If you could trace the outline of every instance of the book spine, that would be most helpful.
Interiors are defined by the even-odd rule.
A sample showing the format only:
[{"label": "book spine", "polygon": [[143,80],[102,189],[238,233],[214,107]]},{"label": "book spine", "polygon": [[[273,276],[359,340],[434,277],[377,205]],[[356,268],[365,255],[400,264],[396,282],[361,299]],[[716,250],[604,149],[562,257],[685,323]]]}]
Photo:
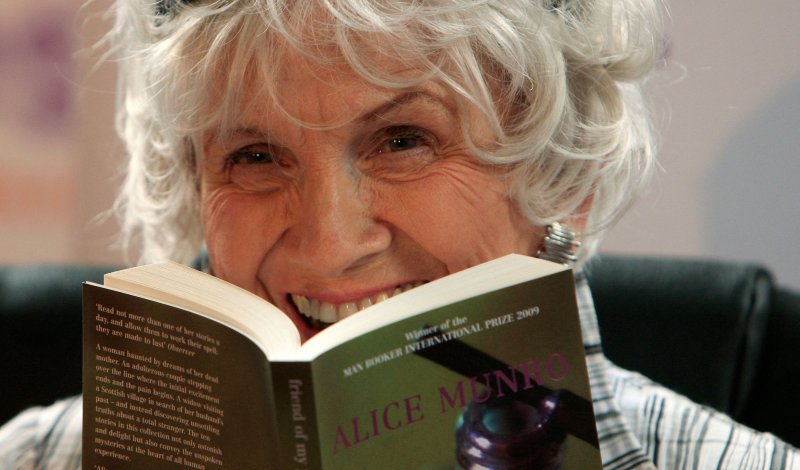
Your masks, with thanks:
[{"label": "book spine", "polygon": [[281,461],[280,469],[309,470],[322,469],[320,444],[311,363],[307,362],[271,362],[278,432],[279,454]]}]

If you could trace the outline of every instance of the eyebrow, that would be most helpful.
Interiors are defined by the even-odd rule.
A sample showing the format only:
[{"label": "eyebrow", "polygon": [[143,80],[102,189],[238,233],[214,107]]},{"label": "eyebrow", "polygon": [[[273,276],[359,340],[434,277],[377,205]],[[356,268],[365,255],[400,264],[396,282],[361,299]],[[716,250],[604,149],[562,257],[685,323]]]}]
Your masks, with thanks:
[{"label": "eyebrow", "polygon": [[[386,115],[410,103],[417,101],[421,101],[437,105],[445,110],[449,116],[453,116],[458,115],[454,107],[437,96],[432,94],[425,90],[414,90],[401,93],[391,98],[387,101],[353,119],[351,122],[362,124],[368,124],[372,122],[386,119]],[[271,136],[269,132],[255,127],[244,126],[234,128],[223,134],[230,136],[249,137],[256,137],[271,140]],[[221,137],[216,135],[209,140],[209,144],[215,138]]]},{"label": "eyebrow", "polygon": [[421,91],[417,90],[402,93],[394,97],[387,102],[382,104],[358,117],[354,122],[367,123],[372,121],[384,119],[384,115],[388,114],[398,108],[412,102],[420,100],[435,104],[440,106],[446,110],[448,114],[453,115],[457,114],[452,106],[445,102],[437,96],[433,95],[426,91]]}]

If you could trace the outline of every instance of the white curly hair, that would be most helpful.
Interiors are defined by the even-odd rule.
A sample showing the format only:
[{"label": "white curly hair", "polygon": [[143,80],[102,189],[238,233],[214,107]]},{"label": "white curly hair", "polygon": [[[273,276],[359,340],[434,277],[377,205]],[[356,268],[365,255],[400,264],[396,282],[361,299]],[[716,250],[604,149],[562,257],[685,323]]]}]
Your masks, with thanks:
[{"label": "white curly hair", "polygon": [[[166,259],[188,262],[203,248],[203,233],[199,210],[198,165],[200,136],[213,127],[222,128],[239,110],[249,86],[261,79],[264,93],[280,94],[265,72],[279,65],[289,46],[321,61],[334,60],[328,49],[369,82],[388,87],[407,87],[431,78],[448,86],[461,102],[479,108],[493,127],[498,141],[489,149],[472,146],[477,159],[508,167],[510,196],[532,224],[545,225],[574,216],[591,199],[580,261],[596,250],[599,239],[648,180],[654,166],[654,134],[641,88],[664,52],[663,7],[658,0],[154,0],[116,0],[116,22],[108,38],[119,65],[117,128],[129,153],[126,178],[115,207],[120,215],[125,246],[138,252],[142,263]],[[417,75],[392,76],[373,61],[386,54],[414,65]]]}]

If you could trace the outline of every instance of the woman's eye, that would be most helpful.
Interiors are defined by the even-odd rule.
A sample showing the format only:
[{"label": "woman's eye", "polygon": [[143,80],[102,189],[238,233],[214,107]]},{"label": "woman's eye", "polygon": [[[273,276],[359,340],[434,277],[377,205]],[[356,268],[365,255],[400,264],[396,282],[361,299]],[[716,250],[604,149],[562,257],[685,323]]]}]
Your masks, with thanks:
[{"label": "woman's eye", "polygon": [[411,128],[391,128],[385,132],[389,137],[381,143],[378,149],[378,153],[382,154],[387,153],[392,153],[410,151],[422,146],[430,145],[432,139],[423,131]]},{"label": "woman's eye", "polygon": [[251,191],[271,191],[279,188],[286,180],[292,169],[291,160],[281,156],[281,149],[276,149],[271,146],[259,144],[243,148],[232,153],[227,157],[226,170],[230,182],[244,189]]},{"label": "woman's eye", "polygon": [[417,137],[413,136],[408,136],[406,137],[396,137],[391,139],[384,144],[382,151],[385,152],[395,152],[407,150],[411,149],[417,146],[418,142]]},{"label": "woman's eye", "polygon": [[229,163],[233,165],[240,164],[248,164],[253,165],[274,163],[274,158],[272,154],[264,151],[248,150],[242,150],[236,152],[230,156]]},{"label": "woman's eye", "polygon": [[372,141],[371,151],[367,153],[364,160],[365,170],[370,172],[377,177],[385,179],[396,179],[403,180],[422,176],[427,168],[439,159],[438,142],[434,134],[418,127],[400,126],[395,126],[380,130]]}]

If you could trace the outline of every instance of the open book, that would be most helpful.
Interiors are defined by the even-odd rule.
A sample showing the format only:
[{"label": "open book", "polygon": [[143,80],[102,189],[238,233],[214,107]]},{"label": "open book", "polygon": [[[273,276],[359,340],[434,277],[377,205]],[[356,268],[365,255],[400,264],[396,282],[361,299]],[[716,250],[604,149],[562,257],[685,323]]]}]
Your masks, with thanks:
[{"label": "open book", "polygon": [[548,468],[581,469],[601,468],[572,273],[567,267],[520,255],[510,255],[411,289],[337,322],[301,345],[296,327],[282,312],[261,298],[207,274],[171,262],[143,266],[107,274],[103,284],[84,284],[84,397],[83,468],[367,469]]}]

